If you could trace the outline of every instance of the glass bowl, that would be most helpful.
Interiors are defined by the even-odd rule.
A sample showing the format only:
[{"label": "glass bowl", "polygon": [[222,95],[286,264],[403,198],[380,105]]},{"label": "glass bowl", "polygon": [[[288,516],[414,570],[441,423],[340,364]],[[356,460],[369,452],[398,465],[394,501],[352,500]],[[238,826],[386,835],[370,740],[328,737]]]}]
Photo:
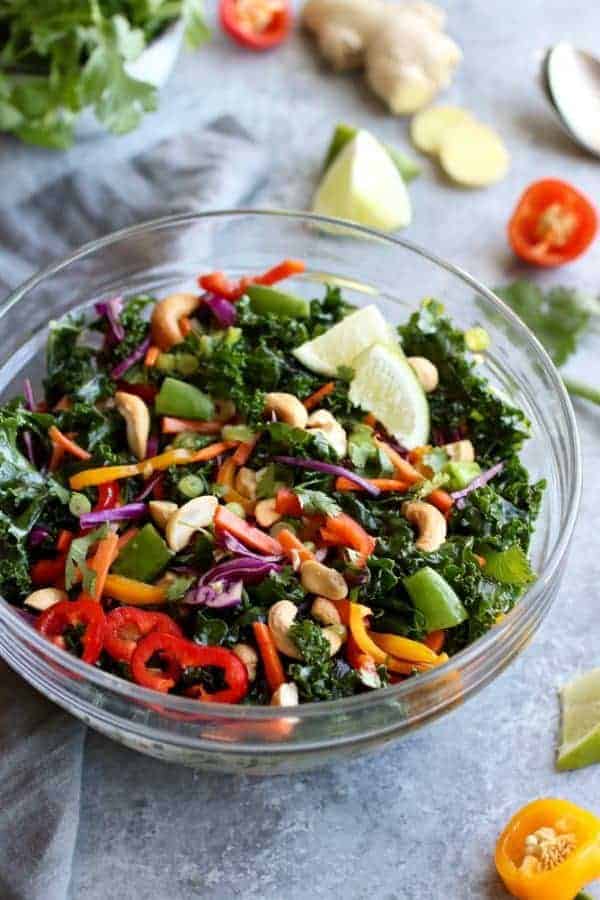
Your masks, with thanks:
[{"label": "glass bowl", "polygon": [[581,491],[581,469],[578,437],[572,408],[557,371],[536,339],[498,298],[466,273],[406,241],[307,214],[272,211],[237,210],[164,218],[114,233],[87,246],[41,272],[15,291],[1,306],[2,348],[0,395],[5,399],[20,392],[25,374],[39,383],[44,374],[44,348],[49,320],[74,310],[84,311],[100,298],[144,292],[162,295],[175,289],[194,289],[196,274],[218,268],[235,275],[264,270],[285,256],[306,260],[307,272],[293,281],[291,290],[309,296],[321,295],[324,280],[341,284],[349,300],[359,305],[375,301],[393,324],[401,322],[425,295],[440,298],[455,321],[463,327],[480,324],[489,331],[493,343],[482,367],[494,385],[528,413],[533,433],[523,457],[533,476],[549,481],[532,552],[538,578],[517,606],[498,626],[439,668],[385,689],[337,701],[303,705],[290,709],[202,704],[190,699],[154,693],[80,662],[47,642],[7,603],[0,598],[0,655],[35,688],[97,730],[130,747],[156,757],[206,769],[267,773],[288,772],[316,766],[336,757],[357,755],[395,740],[454,708],[495,678],[527,644],[551,606],[564,571]]}]

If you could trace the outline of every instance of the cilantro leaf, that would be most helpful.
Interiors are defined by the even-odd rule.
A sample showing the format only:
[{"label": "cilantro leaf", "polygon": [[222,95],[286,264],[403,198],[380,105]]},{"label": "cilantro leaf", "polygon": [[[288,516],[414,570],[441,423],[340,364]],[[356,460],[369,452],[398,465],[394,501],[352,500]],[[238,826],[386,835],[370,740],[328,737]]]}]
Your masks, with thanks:
[{"label": "cilantro leaf", "polygon": [[484,574],[489,578],[502,584],[517,585],[526,585],[535,581],[535,575],[532,570],[529,559],[519,544],[514,544],[506,550],[486,552],[485,559]]},{"label": "cilantro leaf", "polygon": [[340,506],[328,495],[321,491],[297,487],[295,492],[299,499],[303,512],[309,515],[316,515],[321,514],[334,517],[339,515],[342,511]]}]

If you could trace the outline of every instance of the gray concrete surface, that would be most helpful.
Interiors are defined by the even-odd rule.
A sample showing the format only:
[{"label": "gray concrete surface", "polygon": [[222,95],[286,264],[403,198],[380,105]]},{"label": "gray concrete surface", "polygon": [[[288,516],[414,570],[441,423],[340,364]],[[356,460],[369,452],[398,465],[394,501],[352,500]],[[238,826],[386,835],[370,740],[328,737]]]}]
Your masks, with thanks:
[{"label": "gray concrete surface", "polygon": [[[577,404],[585,467],[584,502],[568,570],[558,601],[533,642],[513,666],[473,701],[432,727],[377,756],[302,776],[260,780],[209,776],[156,762],[140,781],[138,757],[92,733],[88,734],[80,828],[71,897],[98,900],[118,896],[123,900],[187,900],[193,898],[288,900],[373,897],[379,900],[499,900],[504,896],[492,868],[492,852],[497,833],[511,812],[530,799],[543,795],[565,796],[600,810],[599,768],[558,776],[552,765],[558,725],[557,687],[581,668],[600,664],[597,636],[600,560],[597,550],[600,411]],[[462,192],[446,184],[434,165],[425,160],[423,176],[411,187],[416,219],[406,234],[493,285],[521,273],[505,241],[505,224],[520,190],[534,179],[545,176],[565,177],[599,199],[600,165],[574,148],[551,116],[536,83],[540,52],[550,43],[567,38],[600,51],[600,8],[587,0],[494,0],[448,0],[449,28],[464,48],[465,60],[447,99],[467,106],[503,133],[514,160],[508,180],[488,191]],[[407,146],[406,122],[389,117],[356,76],[334,76],[322,67],[309,40],[298,35],[277,52],[259,57],[233,47],[216,29],[213,43],[197,54],[182,56],[159,109],[136,134],[81,144],[64,155],[30,149],[4,139],[0,145],[1,205],[11,204],[69,168],[103,165],[165,135],[209,121],[223,112],[235,114],[272,153],[274,173],[261,199],[266,204],[306,207],[332,127],[340,119],[369,127],[383,138]],[[541,283],[571,283],[599,292],[599,241],[585,257],[562,272],[542,273]],[[570,370],[600,381],[596,339],[591,336]]]}]

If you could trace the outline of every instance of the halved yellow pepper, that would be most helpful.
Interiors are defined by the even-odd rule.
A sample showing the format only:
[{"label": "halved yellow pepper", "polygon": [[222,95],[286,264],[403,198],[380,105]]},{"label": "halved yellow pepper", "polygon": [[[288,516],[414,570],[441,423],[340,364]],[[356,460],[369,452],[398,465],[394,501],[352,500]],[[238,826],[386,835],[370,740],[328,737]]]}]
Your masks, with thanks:
[{"label": "halved yellow pepper", "polygon": [[496,868],[510,894],[521,900],[572,900],[586,884],[600,876],[600,818],[568,801],[548,798],[534,801],[523,808],[513,816],[498,840],[495,856]]}]

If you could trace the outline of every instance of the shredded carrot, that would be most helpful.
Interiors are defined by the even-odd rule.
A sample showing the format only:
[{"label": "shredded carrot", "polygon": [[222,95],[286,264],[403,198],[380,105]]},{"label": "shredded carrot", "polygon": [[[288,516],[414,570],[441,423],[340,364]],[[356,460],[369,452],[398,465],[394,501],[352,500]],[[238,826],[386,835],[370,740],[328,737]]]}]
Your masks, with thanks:
[{"label": "shredded carrot", "polygon": [[73,534],[70,530],[66,529],[61,529],[58,534],[56,544],[56,550],[60,553],[67,553],[70,547],[71,543],[73,539]]},{"label": "shredded carrot", "polygon": [[364,424],[372,428],[374,428],[377,423],[377,418],[371,413],[369,413],[364,416],[363,421]]},{"label": "shredded carrot", "polygon": [[221,433],[222,423],[215,421],[201,421],[168,416],[162,417],[162,424],[161,429],[164,434],[176,434],[184,432],[192,432],[207,435],[215,435]]},{"label": "shredded carrot", "polygon": [[380,449],[385,453],[395,469],[395,474],[397,478],[407,482],[409,484],[414,484],[424,479],[424,476],[395,450],[384,442],[376,438],[375,442]]},{"label": "shredded carrot", "polygon": [[314,555],[289,529],[283,529],[277,533],[277,539],[285,554],[292,563],[297,559],[303,562],[315,559]]},{"label": "shredded carrot", "polygon": [[144,361],[144,366],[151,368],[155,366],[161,351],[159,347],[155,345],[151,345],[148,349],[145,356]]},{"label": "shredded carrot", "polygon": [[216,483],[227,488],[233,488],[235,478],[236,466],[233,457],[229,457],[219,466],[216,477]]},{"label": "shredded carrot", "polygon": [[237,466],[241,466],[245,465],[252,453],[259,439],[260,435],[258,435],[251,440],[240,444],[233,455],[232,459]]},{"label": "shredded carrot", "polygon": [[[370,484],[383,492],[397,492],[404,493],[410,488],[410,484],[405,481],[394,479],[378,478],[372,479],[365,479]],[[345,477],[341,476],[336,479],[335,486],[335,490],[342,492],[361,491],[365,488]]]},{"label": "shredded carrot", "polygon": [[452,508],[454,501],[450,494],[440,489],[436,489],[427,496],[427,502],[435,506],[445,515],[449,513]]},{"label": "shredded carrot", "polygon": [[274,693],[280,686],[286,682],[286,678],[282,663],[269,628],[267,624],[259,622],[254,622],[252,627],[263,665],[267,682],[271,693]]},{"label": "shredded carrot", "polygon": [[57,444],[62,447],[65,451],[82,460],[87,460],[91,458],[91,454],[60,431],[56,426],[52,425],[48,431],[48,435],[53,444]]},{"label": "shredded carrot", "polygon": [[428,634],[424,639],[424,644],[430,648],[435,654],[440,654],[443,649],[445,642],[446,634],[445,630],[438,630]]},{"label": "shredded carrot", "polygon": [[212,444],[194,453],[189,463],[195,463],[208,461],[235,447],[237,447],[239,442],[233,441],[225,441]]},{"label": "shredded carrot", "polygon": [[116,557],[118,550],[118,544],[119,540],[116,532],[111,531],[106,537],[99,541],[97,548],[91,561],[89,564],[89,568],[96,573],[96,578],[93,599],[99,602],[103,593],[107,576],[110,568]]},{"label": "shredded carrot", "polygon": [[178,322],[181,333],[184,338],[192,331],[192,324],[188,316],[183,315]]},{"label": "shredded carrot", "polygon": [[323,399],[331,394],[335,389],[335,381],[330,381],[325,384],[303,401],[303,404],[307,410],[311,410],[319,404]]},{"label": "shredded carrot", "polygon": [[64,458],[65,454],[65,450],[62,446],[52,442],[52,452],[49,464],[49,471],[53,472],[57,471],[60,467]]}]

